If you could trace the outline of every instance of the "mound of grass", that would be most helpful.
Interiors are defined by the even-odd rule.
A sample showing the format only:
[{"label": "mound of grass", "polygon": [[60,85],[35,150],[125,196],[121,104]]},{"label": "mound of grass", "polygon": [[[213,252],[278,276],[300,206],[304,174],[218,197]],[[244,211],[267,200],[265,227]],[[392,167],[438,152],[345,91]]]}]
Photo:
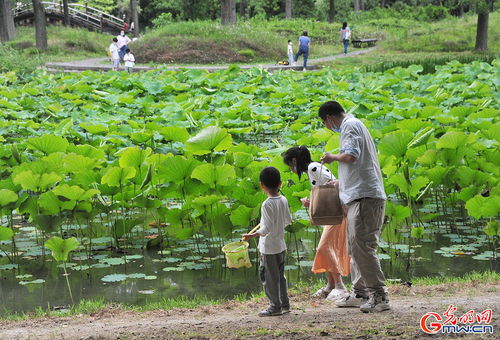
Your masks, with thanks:
[{"label": "mound of grass", "polygon": [[112,40],[112,36],[96,32],[91,32],[85,29],[73,28],[69,28],[58,25],[49,25],[47,28],[48,42],[48,47],[46,51],[40,52],[35,48],[35,34],[34,27],[20,26],[16,27],[17,32],[15,39],[7,43],[8,47],[24,59],[32,59],[36,56],[38,65],[42,64],[48,61],[62,61],[75,60],[93,57],[103,57],[107,56],[107,49]]}]

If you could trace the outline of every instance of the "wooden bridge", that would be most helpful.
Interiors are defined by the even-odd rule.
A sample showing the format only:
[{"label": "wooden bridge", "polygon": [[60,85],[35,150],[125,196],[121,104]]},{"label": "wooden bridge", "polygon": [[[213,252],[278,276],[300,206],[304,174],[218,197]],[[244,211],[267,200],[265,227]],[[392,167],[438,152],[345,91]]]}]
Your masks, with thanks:
[{"label": "wooden bridge", "polygon": [[[90,30],[105,32],[113,34],[118,34],[124,24],[123,20],[95,8],[89,7],[90,6],[74,3],[68,3],[68,9],[71,26],[76,26],[86,28]],[[32,4],[30,3],[17,7],[13,9],[15,25],[31,25],[34,21],[34,13]],[[64,13],[62,1],[58,3],[54,2],[42,2],[44,7],[47,20],[49,23],[64,22]]]}]

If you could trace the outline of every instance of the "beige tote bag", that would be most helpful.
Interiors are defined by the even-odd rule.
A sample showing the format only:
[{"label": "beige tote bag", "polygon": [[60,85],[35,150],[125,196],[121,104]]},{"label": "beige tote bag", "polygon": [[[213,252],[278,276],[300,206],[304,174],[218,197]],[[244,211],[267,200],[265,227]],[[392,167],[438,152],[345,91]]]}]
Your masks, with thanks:
[{"label": "beige tote bag", "polygon": [[[317,185],[312,187],[310,198],[310,205],[309,210],[310,220],[312,225],[336,225],[341,224],[343,216],[342,206],[339,195],[338,185]],[[320,177],[323,166],[322,164],[320,172]]]}]

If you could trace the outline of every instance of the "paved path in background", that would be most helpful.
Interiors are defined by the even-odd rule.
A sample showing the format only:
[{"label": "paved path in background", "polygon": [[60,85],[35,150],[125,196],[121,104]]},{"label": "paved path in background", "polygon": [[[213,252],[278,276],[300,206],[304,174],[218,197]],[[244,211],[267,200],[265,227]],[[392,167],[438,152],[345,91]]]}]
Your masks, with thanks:
[{"label": "paved path in background", "polygon": [[[94,58],[77,61],[67,62],[52,62],[46,63],[46,67],[51,71],[60,71],[75,72],[88,70],[99,71],[108,71],[112,68],[108,58]],[[319,68],[317,64],[343,58],[365,54],[377,49],[375,47],[359,50],[345,54],[341,54],[319,58],[309,59],[308,64],[309,64],[308,69],[314,69]],[[287,65],[265,64],[257,64],[237,65],[242,69],[249,69],[255,67],[259,67],[270,70],[291,69],[298,70],[302,70],[302,59],[300,59],[298,65],[294,66]],[[222,65],[218,66],[210,65],[193,66],[181,65],[169,65],[171,66],[162,67],[162,69],[172,70],[189,69],[199,69],[206,70],[210,72],[227,69],[230,65]],[[146,71],[155,69],[158,67],[140,66],[135,66],[133,71]]]}]

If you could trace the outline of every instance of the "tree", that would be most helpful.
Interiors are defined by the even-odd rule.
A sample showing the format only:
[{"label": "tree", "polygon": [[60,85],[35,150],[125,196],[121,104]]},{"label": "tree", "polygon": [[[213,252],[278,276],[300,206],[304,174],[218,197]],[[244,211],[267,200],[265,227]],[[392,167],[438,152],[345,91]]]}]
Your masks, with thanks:
[{"label": "tree", "polygon": [[329,0],[328,20],[329,23],[333,23],[334,22],[335,10],[335,1],[333,0]]},{"label": "tree", "polygon": [[36,48],[40,50],[47,50],[47,34],[46,21],[45,10],[40,0],[32,0],[33,8],[35,19],[35,24],[36,44]]},{"label": "tree", "polygon": [[221,21],[222,25],[232,25],[236,24],[236,9],[235,0],[221,0]]},{"label": "tree", "polygon": [[477,8],[478,15],[477,26],[476,39],[475,50],[480,51],[484,51],[488,49],[488,32],[489,16],[489,12],[493,10],[493,4],[494,0],[479,0]]},{"label": "tree", "polygon": [[354,0],[354,9],[355,13],[359,12],[360,8],[360,0]]},{"label": "tree", "polygon": [[69,8],[68,7],[68,0],[63,0],[63,6],[64,24],[66,26],[70,26]]},{"label": "tree", "polygon": [[14,22],[12,12],[10,6],[10,0],[0,0],[0,41],[8,41],[14,38],[16,34]]},{"label": "tree", "polygon": [[135,36],[138,36],[139,34],[139,20],[138,11],[137,0],[130,0],[130,5],[132,20],[133,25],[134,23],[134,30],[133,32]]},{"label": "tree", "polygon": [[285,15],[286,19],[291,19],[292,17],[292,0],[285,0]]}]

